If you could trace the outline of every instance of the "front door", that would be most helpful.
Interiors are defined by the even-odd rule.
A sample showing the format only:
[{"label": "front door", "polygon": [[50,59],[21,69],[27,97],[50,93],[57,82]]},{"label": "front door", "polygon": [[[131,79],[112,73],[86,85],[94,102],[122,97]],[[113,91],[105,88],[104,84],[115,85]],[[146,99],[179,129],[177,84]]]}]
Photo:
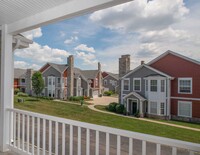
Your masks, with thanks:
[{"label": "front door", "polygon": [[134,101],[132,103],[132,114],[135,115],[137,111],[137,103],[138,102]]}]

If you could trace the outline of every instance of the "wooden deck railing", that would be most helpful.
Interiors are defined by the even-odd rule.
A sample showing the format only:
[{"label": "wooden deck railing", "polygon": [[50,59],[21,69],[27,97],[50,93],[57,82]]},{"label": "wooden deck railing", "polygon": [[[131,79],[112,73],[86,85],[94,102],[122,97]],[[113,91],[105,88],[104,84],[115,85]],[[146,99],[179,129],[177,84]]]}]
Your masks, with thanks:
[{"label": "wooden deck railing", "polygon": [[131,155],[136,154],[140,154],[145,155],[150,154],[154,154],[158,155],[163,154],[170,154],[174,155],[183,154],[194,155],[200,153],[200,145],[192,143],[176,140],[155,136],[122,130],[108,127],[91,124],[67,119],[50,116],[31,112],[14,109],[7,109],[10,116],[10,120],[9,145],[8,143],[10,149],[17,152],[21,154],[43,154],[43,155],[47,154],[51,155],[54,154],[59,155],[63,155],[67,154],[72,155],[76,154],[81,155],[88,155],[93,154],[97,155],[101,154],[106,155],[114,154],[118,155],[123,154]]}]

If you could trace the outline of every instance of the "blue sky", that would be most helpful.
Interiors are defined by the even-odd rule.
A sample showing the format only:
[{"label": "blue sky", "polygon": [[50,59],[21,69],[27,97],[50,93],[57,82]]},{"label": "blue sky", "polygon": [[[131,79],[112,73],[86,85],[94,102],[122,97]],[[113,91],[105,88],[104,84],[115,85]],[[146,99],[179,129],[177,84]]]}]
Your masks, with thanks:
[{"label": "blue sky", "polygon": [[199,9],[200,5],[200,0],[167,0],[153,0],[148,2],[145,0],[135,0],[135,1],[90,14],[63,21],[46,26],[28,32],[22,33],[28,38],[33,40],[34,42],[29,48],[15,51],[15,67],[22,68],[31,68],[38,69],[47,62],[61,63],[62,64],[67,62],[67,57],[70,55],[74,55],[75,59],[75,66],[84,69],[97,69],[97,62],[101,62],[103,70],[114,72],[118,72],[118,58],[123,54],[131,54],[131,67],[133,68],[138,66],[141,60],[147,62],[166,51],[167,50],[171,50],[196,59],[200,61],[200,28],[200,23],[199,19],[200,13]]}]

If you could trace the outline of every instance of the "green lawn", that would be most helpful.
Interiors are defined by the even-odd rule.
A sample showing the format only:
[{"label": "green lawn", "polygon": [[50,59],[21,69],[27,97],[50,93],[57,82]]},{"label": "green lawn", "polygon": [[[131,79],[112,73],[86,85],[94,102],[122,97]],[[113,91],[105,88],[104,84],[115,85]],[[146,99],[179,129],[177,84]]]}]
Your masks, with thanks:
[{"label": "green lawn", "polygon": [[61,102],[59,102],[44,100],[40,99],[40,101],[30,100],[33,98],[25,98],[26,101],[23,103],[17,103],[17,97],[15,97],[15,108],[31,111],[50,115],[66,118],[85,122],[102,125],[121,129],[133,131],[143,133],[159,136],[165,137],[182,140],[191,142],[200,143],[200,132],[177,128],[164,125],[137,120],[108,114],[104,114],[90,110],[87,106],[83,106],[70,104]]},{"label": "green lawn", "polygon": [[[164,122],[172,124],[180,125],[194,128],[200,129],[200,124],[198,123],[192,123],[177,121],[170,120],[166,120],[152,119],[151,117],[151,120],[156,120],[157,121]],[[95,105],[95,108],[103,111],[108,111],[109,112],[106,108],[106,106],[102,105]],[[150,119],[149,117],[148,119]]]}]

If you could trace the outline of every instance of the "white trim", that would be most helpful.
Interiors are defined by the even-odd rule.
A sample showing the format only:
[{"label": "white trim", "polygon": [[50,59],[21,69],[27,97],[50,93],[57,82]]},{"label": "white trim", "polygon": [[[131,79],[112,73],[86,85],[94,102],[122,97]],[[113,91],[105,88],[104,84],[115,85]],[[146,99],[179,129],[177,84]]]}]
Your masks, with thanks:
[{"label": "white trim", "polygon": [[[122,80],[122,91],[130,91],[130,79],[128,78],[126,78]],[[124,90],[124,80],[128,80],[129,81],[128,90]]]},{"label": "white trim", "polygon": [[104,72],[109,75],[106,75],[103,79],[107,78],[109,76],[113,77],[112,78],[116,79],[116,81],[120,80],[118,79],[113,76],[112,75],[112,74],[107,73],[109,72]]},{"label": "white trim", "polygon": [[46,63],[46,64],[42,66],[39,70],[39,71],[43,69],[47,64],[49,65],[45,70],[41,72],[43,75],[44,71],[45,73],[47,69],[48,71],[49,67],[53,67],[48,63]]},{"label": "white trim", "polygon": [[[149,101],[149,114],[156,115],[159,115],[159,110],[160,110],[158,106],[159,103],[156,101]],[[151,103],[156,103],[156,114],[155,113],[151,113]]]},{"label": "white trim", "polygon": [[[181,77],[183,78],[178,78],[178,94],[192,94],[193,90],[192,92],[193,88],[193,82],[192,78],[188,78],[188,77],[185,78]],[[184,92],[180,92],[180,81],[182,80],[190,80],[191,81],[190,85],[191,83],[190,88],[191,86],[191,92],[190,93]]]},{"label": "white trim", "polygon": [[138,70],[143,67],[145,67],[157,73],[166,77],[170,79],[174,79],[174,78],[160,71],[149,66],[145,64],[144,64],[142,65],[141,65],[134,69],[130,72],[123,76],[121,79],[123,79],[130,75]]},{"label": "white trim", "polygon": [[[139,99],[137,99],[127,98],[127,103],[125,104],[129,104],[129,100],[134,101],[138,102],[137,103],[137,112],[139,109]],[[126,105],[127,107],[126,107],[127,113],[128,111],[130,114],[130,111],[127,110],[127,108],[128,107],[130,107]],[[132,102],[131,103],[132,105]],[[132,113],[132,115],[133,115],[133,114]]]},{"label": "white trim", "polygon": [[200,101],[200,98],[192,98],[180,97],[170,97],[171,99],[175,99],[188,100],[196,101]]},{"label": "white trim", "polygon": [[[141,92],[141,86],[142,86],[141,82],[142,82],[141,78],[133,78],[133,91],[137,92]],[[139,80],[140,82],[140,90],[135,90],[135,80]]]},{"label": "white trim", "polygon": [[172,51],[169,50],[165,52],[161,55],[149,62],[147,65],[150,65],[156,62],[162,58],[169,54],[171,54],[175,56],[179,57],[188,61],[189,61],[198,65],[200,65],[200,62],[197,61],[188,57],[182,55],[178,53],[176,53]]},{"label": "white trim", "polygon": [[[193,118],[192,117],[192,102],[186,101],[178,101],[178,116],[185,117]],[[181,103],[190,104],[190,116],[180,115],[179,112],[179,106]]]}]

